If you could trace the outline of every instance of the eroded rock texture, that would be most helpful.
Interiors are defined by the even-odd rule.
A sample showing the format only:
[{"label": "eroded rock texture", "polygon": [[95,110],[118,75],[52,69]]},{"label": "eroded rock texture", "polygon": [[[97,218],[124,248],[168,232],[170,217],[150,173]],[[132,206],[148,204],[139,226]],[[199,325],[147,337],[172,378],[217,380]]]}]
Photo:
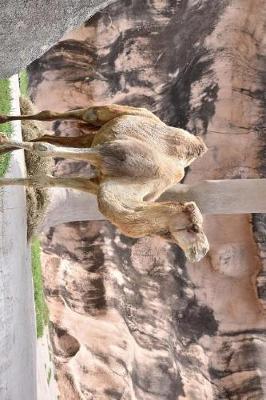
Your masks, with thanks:
[{"label": "eroded rock texture", "polygon": [[[123,236],[107,222],[76,223],[52,228],[44,239],[44,272],[46,291],[53,327],[52,332],[61,399],[181,400],[226,399],[265,399],[266,340],[265,297],[265,217],[261,215],[224,215],[206,217],[206,230],[212,247],[209,254],[200,264],[187,264],[180,250],[156,238],[130,239]],[[30,67],[32,94],[39,109],[52,108],[57,111],[86,105],[114,102],[148,107],[169,124],[201,132],[209,148],[207,155],[189,168],[185,178],[186,183],[206,179],[259,178],[265,175],[265,138],[263,134],[263,84],[264,56],[262,44],[265,7],[263,0],[201,1],[197,0],[123,1],[114,4],[98,14],[83,27],[71,33]],[[83,164],[63,163],[60,159],[57,166],[59,172],[88,170]],[[55,134],[77,134],[77,130],[69,123],[54,123]]]}]

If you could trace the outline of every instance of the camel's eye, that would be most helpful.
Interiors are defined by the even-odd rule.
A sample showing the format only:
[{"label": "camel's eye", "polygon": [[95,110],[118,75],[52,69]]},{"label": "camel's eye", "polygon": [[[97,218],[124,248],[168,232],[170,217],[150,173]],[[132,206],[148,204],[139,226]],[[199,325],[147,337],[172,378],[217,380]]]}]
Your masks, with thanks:
[{"label": "camel's eye", "polygon": [[187,231],[190,232],[198,233],[200,232],[200,228],[199,225],[195,224],[191,224],[190,226],[189,224]]}]

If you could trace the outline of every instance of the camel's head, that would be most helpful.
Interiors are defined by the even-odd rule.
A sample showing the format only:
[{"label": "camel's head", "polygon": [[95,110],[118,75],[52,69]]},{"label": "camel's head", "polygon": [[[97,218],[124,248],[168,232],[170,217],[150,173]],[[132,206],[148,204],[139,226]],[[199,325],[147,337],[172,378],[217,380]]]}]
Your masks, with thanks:
[{"label": "camel's head", "polygon": [[170,242],[178,244],[179,246],[184,252],[187,258],[191,262],[199,262],[207,253],[209,249],[209,244],[206,236],[203,230],[203,220],[202,215],[195,203],[191,202],[184,204],[184,212],[179,212],[174,216],[172,216],[169,222],[169,234],[168,239]]},{"label": "camel's head", "polygon": [[194,231],[193,225],[190,227],[180,231],[174,229],[171,233],[174,242],[178,244],[180,248],[184,251],[185,255],[190,262],[198,262],[206,255],[209,250],[209,244],[207,238],[202,229],[198,230],[198,228]]}]

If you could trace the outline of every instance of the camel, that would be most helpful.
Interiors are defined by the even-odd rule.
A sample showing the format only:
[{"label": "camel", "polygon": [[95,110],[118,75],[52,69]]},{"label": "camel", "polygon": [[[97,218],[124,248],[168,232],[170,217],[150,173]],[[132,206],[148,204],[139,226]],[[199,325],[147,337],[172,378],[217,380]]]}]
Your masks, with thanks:
[{"label": "camel", "polygon": [[37,120],[41,121],[64,120],[77,120],[81,125],[91,129],[91,133],[77,137],[58,137],[46,135],[28,142],[13,141],[1,134],[0,139],[0,152],[21,149],[37,153],[41,157],[58,157],[89,161],[95,167],[98,173],[97,178],[40,176],[27,178],[1,179],[0,185],[24,185],[45,187],[62,186],[89,192],[97,196],[99,211],[125,235],[135,238],[153,235],[157,235],[179,246],[184,252],[189,261],[197,262],[207,254],[209,248],[208,241],[203,230],[203,219],[200,211],[194,202],[155,202],[166,189],[179,182],[184,176],[184,169],[208,150],[200,137],[191,134],[185,130],[168,126],[150,111],[146,109],[112,104],[112,105],[97,106],[60,113],[49,111],[44,111],[30,115],[9,116],[0,115],[0,123],[16,120]]}]

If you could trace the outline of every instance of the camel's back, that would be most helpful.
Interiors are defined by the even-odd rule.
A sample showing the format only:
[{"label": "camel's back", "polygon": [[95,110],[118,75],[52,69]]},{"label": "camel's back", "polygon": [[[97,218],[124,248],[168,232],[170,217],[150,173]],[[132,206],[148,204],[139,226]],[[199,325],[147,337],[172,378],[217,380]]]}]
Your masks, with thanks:
[{"label": "camel's back", "polygon": [[113,119],[102,126],[96,134],[92,144],[94,146],[109,142],[113,142],[114,140],[133,139],[139,140],[143,145],[146,144],[149,148],[159,152],[162,157],[174,157],[185,162],[191,158],[196,158],[206,151],[206,146],[193,135],[182,129],[172,127],[167,125],[158,119],[146,116],[123,115]]},{"label": "camel's back", "polygon": [[162,178],[166,181],[173,184],[182,178],[184,167],[189,164],[191,160],[197,158],[200,154],[202,144],[192,135],[186,131],[168,126],[158,119],[147,116],[124,115],[115,118],[103,125],[96,134],[91,147],[98,146],[98,150],[102,155],[101,171],[104,175],[109,176],[145,177],[152,179]]},{"label": "camel's back", "polygon": [[171,181],[180,176],[180,165],[166,150],[166,146],[170,145],[165,139],[169,134],[169,127],[159,120],[143,116],[126,116],[118,117],[107,123],[101,128],[95,136],[92,146],[100,146],[99,150],[102,156],[101,171],[104,175],[111,176],[115,176],[140,177],[154,179],[164,176]]}]

